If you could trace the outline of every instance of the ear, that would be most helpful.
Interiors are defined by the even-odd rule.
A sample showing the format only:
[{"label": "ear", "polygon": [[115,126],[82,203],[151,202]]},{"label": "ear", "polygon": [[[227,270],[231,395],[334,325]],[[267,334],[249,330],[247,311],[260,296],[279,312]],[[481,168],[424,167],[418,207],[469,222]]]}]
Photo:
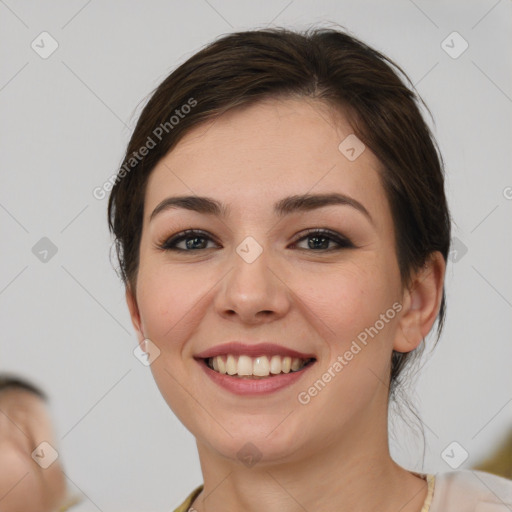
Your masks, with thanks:
[{"label": "ear", "polygon": [[403,311],[401,315],[393,347],[396,352],[409,352],[415,349],[429,333],[436,319],[441,304],[446,266],[446,262],[439,251],[434,251],[426,263],[415,275],[409,289],[405,290],[403,300]]},{"label": "ear", "polygon": [[132,290],[131,286],[127,284],[125,292],[125,296],[131,318],[134,327],[140,344],[145,338],[141,323],[140,314],[135,294]]}]

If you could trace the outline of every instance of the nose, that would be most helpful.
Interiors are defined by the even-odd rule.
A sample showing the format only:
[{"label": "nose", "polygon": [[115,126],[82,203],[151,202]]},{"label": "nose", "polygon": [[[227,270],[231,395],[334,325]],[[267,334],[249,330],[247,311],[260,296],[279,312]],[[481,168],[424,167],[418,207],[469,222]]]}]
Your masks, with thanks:
[{"label": "nose", "polygon": [[283,317],[290,310],[290,291],[278,269],[277,265],[271,261],[268,252],[264,250],[256,260],[251,262],[246,261],[235,252],[230,261],[232,267],[219,288],[214,300],[214,305],[218,314],[225,318],[245,324],[255,324],[271,322]]}]

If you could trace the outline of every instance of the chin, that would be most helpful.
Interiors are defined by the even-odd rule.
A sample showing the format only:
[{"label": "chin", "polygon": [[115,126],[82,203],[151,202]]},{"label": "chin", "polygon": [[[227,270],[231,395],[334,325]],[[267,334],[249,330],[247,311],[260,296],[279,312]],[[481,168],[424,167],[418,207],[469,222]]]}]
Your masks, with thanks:
[{"label": "chin", "polygon": [[[260,419],[256,424],[246,424],[244,429],[240,424],[232,426],[232,430],[228,429],[229,434],[220,427],[203,432],[201,426],[195,426],[190,429],[197,439],[199,444],[229,460],[237,462],[249,468],[256,464],[273,464],[290,462],[296,459],[297,454],[301,452],[304,446],[311,443],[300,435],[300,431],[305,432],[303,428],[299,430],[292,425],[291,419],[286,419],[280,426],[276,428],[279,423],[273,417],[271,421],[264,421]],[[283,426],[289,420],[290,425]]]}]

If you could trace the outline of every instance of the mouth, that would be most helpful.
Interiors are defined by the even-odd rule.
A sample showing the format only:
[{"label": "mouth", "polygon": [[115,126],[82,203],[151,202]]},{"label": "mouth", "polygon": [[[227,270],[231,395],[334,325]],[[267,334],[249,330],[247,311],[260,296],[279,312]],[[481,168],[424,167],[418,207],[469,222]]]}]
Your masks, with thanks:
[{"label": "mouth", "polygon": [[302,371],[306,366],[311,364],[316,360],[313,358],[303,358],[275,355],[263,355],[255,357],[244,355],[227,354],[202,359],[208,368],[217,373],[243,379],[264,379],[273,377],[283,374],[293,373]]},{"label": "mouth", "polygon": [[248,344],[237,342],[230,342],[222,345],[218,345],[195,355],[194,358],[203,369],[205,373],[214,383],[236,395],[262,395],[276,392],[294,384],[314,365],[317,359],[313,353],[304,353],[278,345],[270,343]]}]

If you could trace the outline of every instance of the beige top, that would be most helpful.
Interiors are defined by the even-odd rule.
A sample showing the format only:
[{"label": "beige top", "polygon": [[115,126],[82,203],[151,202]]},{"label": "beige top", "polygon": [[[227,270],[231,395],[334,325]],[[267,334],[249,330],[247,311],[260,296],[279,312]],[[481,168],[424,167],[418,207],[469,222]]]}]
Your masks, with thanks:
[{"label": "beige top", "polygon": [[487,473],[473,470],[461,470],[436,475],[432,499],[429,508],[424,508],[421,512],[512,512],[512,480],[510,480]]},{"label": "beige top", "polygon": [[[512,481],[507,479],[479,471],[469,470],[462,470],[446,473],[418,475],[426,479],[428,484],[427,496],[420,512],[512,512]],[[193,511],[191,504],[204,487],[201,485],[193,491],[181,505],[173,512],[182,512]]]}]

